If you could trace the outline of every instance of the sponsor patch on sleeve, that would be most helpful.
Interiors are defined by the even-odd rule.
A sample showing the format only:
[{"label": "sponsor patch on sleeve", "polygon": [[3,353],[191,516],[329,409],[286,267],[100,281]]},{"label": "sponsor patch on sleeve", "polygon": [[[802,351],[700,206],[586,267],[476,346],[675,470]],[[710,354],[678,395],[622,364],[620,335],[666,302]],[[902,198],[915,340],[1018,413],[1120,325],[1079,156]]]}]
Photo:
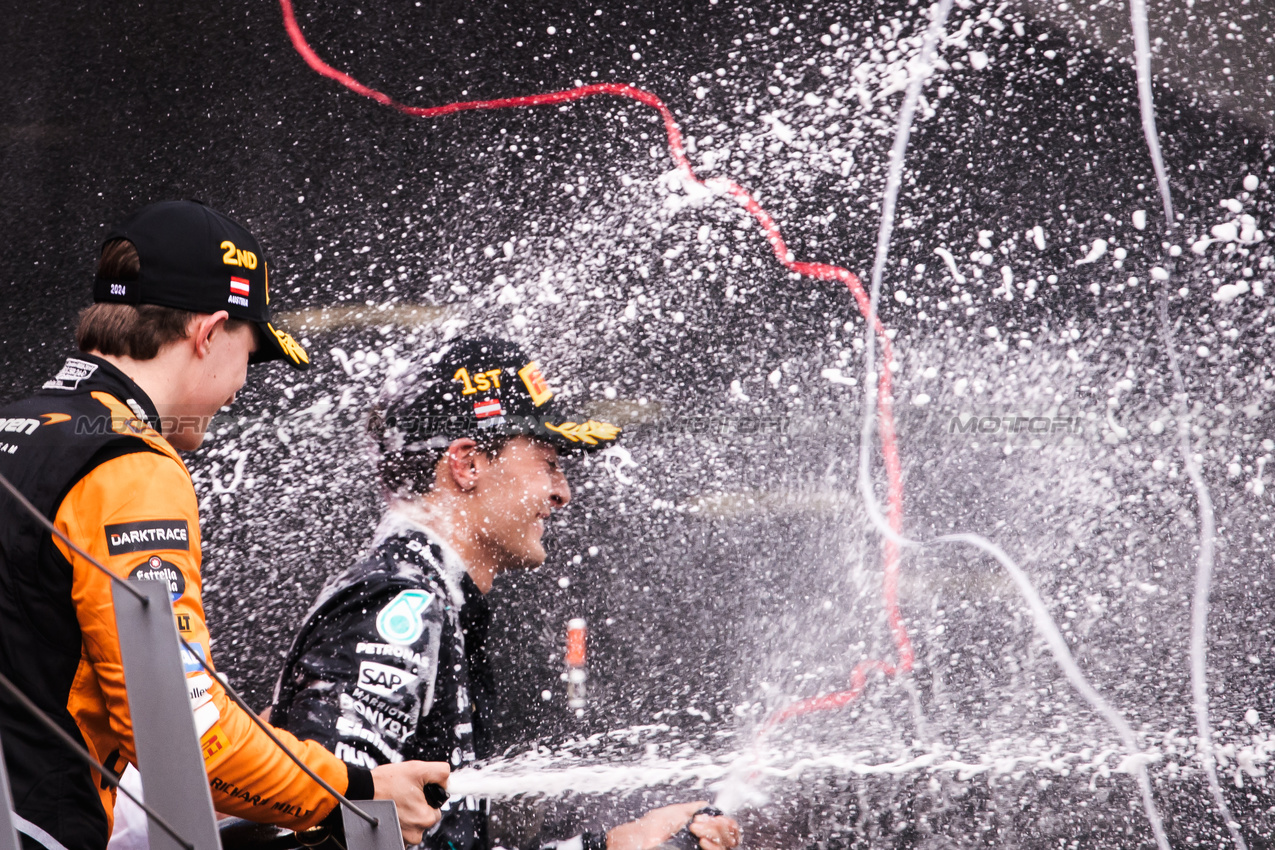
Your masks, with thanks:
[{"label": "sponsor patch on sleeve", "polygon": [[186,586],[184,575],[176,565],[162,559],[157,555],[152,555],[146,562],[135,567],[128,575],[128,579],[146,581],[162,581],[167,583],[172,601],[178,600],[184,593]]},{"label": "sponsor patch on sleeve", "polygon": [[362,661],[360,665],[357,683],[358,687],[376,694],[388,697],[404,692],[416,684],[419,678],[399,668],[370,661]]},{"label": "sponsor patch on sleeve", "polygon": [[183,670],[186,675],[205,672],[205,667],[200,663],[200,659],[207,659],[206,651],[201,643],[197,642],[189,642],[189,649],[185,646],[180,646],[179,649],[183,663]]},{"label": "sponsor patch on sleeve", "polygon": [[210,764],[229,751],[230,740],[218,722],[213,724],[201,738],[200,743],[206,765]]},{"label": "sponsor patch on sleeve", "polygon": [[189,551],[189,527],[186,520],[156,520],[110,525],[106,525],[105,530],[109,554],[113,556],[142,551],[175,550]]},{"label": "sponsor patch on sleeve", "polygon": [[409,589],[401,592],[377,614],[376,627],[379,634],[390,643],[404,645],[413,643],[422,635],[424,627],[421,615],[433,599],[433,594],[423,589]]}]

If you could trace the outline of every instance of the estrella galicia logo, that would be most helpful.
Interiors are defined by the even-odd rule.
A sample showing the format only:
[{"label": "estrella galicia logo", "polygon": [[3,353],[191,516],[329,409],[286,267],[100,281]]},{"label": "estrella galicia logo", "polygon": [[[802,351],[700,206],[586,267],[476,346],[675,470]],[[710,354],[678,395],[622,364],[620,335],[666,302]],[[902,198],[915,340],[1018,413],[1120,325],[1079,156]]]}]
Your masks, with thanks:
[{"label": "estrella galicia logo", "polygon": [[170,550],[189,551],[189,532],[187,520],[157,520],[109,525],[105,527],[109,554],[113,556],[141,551]]},{"label": "estrella galicia logo", "polygon": [[409,589],[401,592],[378,613],[376,620],[377,631],[387,642],[403,645],[414,643],[423,633],[423,623],[421,615],[433,599],[433,593],[419,589]]},{"label": "estrella galicia logo", "polygon": [[186,585],[184,576],[180,569],[175,565],[162,559],[157,555],[153,555],[144,563],[134,568],[127,577],[131,580],[150,581],[163,581],[167,583],[172,601],[176,601],[183,595]]}]

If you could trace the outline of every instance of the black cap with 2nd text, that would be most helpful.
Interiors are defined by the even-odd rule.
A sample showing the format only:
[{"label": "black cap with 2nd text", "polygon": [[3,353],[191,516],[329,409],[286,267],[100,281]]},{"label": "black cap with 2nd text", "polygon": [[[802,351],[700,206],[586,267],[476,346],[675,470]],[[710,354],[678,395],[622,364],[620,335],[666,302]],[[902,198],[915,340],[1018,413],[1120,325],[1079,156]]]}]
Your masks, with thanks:
[{"label": "black cap with 2nd text", "polygon": [[240,224],[195,200],[157,202],[141,209],[110,230],[105,241],[125,239],[134,245],[141,263],[137,280],[95,279],[93,294],[95,302],[156,305],[201,313],[214,313],[224,309],[232,318],[250,321],[259,328],[259,342],[251,363],[280,359],[301,370],[309,367],[308,353],[291,335],[275,328],[270,319],[268,270],[266,259],[256,239]]}]

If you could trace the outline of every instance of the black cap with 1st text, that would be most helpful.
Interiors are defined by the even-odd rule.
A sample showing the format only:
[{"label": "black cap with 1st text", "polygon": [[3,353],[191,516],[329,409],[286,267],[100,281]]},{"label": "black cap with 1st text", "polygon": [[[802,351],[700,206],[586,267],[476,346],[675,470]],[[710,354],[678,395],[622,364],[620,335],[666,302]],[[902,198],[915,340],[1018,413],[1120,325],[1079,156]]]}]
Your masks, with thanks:
[{"label": "black cap with 1st text", "polygon": [[531,359],[519,345],[502,339],[472,338],[450,342],[395,378],[388,402],[375,412],[368,426],[383,453],[411,453],[443,449],[456,438],[467,437],[524,435],[546,442],[566,454],[590,453],[611,447],[621,435],[620,426],[573,415],[560,409],[537,361]]},{"label": "black cap with 1st text", "polygon": [[230,317],[254,323],[260,332],[257,350],[251,358],[251,363],[282,359],[300,370],[310,366],[306,351],[291,335],[272,326],[269,307],[270,298],[267,262],[258,242],[241,224],[195,200],[157,202],[141,209],[110,230],[105,241],[124,239],[134,244],[141,264],[137,280],[95,279],[93,294],[95,302],[156,305],[201,313],[214,313],[224,309]]}]

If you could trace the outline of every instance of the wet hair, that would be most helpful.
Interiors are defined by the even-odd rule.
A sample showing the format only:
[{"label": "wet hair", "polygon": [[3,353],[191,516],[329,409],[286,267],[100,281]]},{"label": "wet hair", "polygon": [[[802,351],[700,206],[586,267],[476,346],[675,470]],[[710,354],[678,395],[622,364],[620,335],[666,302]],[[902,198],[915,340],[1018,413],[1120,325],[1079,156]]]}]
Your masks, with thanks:
[{"label": "wet hair", "polygon": [[[81,352],[96,352],[113,356],[122,356],[141,361],[153,359],[166,344],[187,338],[190,321],[197,314],[191,311],[150,304],[97,303],[81,311],[75,335],[77,347]],[[97,266],[97,277],[104,280],[137,280],[140,274],[140,260],[134,244],[124,239],[114,239],[104,244]],[[224,327],[232,332],[248,322],[238,319],[229,319]]]},{"label": "wet hair", "polygon": [[[440,445],[416,450],[391,449],[387,444],[386,433],[386,421],[383,411],[373,411],[368,423],[368,431],[377,449],[377,472],[387,494],[403,497],[428,493],[434,486],[438,463],[444,458],[451,442],[464,436],[437,438]],[[496,435],[472,435],[480,451],[493,460],[516,435],[500,434]]]}]

